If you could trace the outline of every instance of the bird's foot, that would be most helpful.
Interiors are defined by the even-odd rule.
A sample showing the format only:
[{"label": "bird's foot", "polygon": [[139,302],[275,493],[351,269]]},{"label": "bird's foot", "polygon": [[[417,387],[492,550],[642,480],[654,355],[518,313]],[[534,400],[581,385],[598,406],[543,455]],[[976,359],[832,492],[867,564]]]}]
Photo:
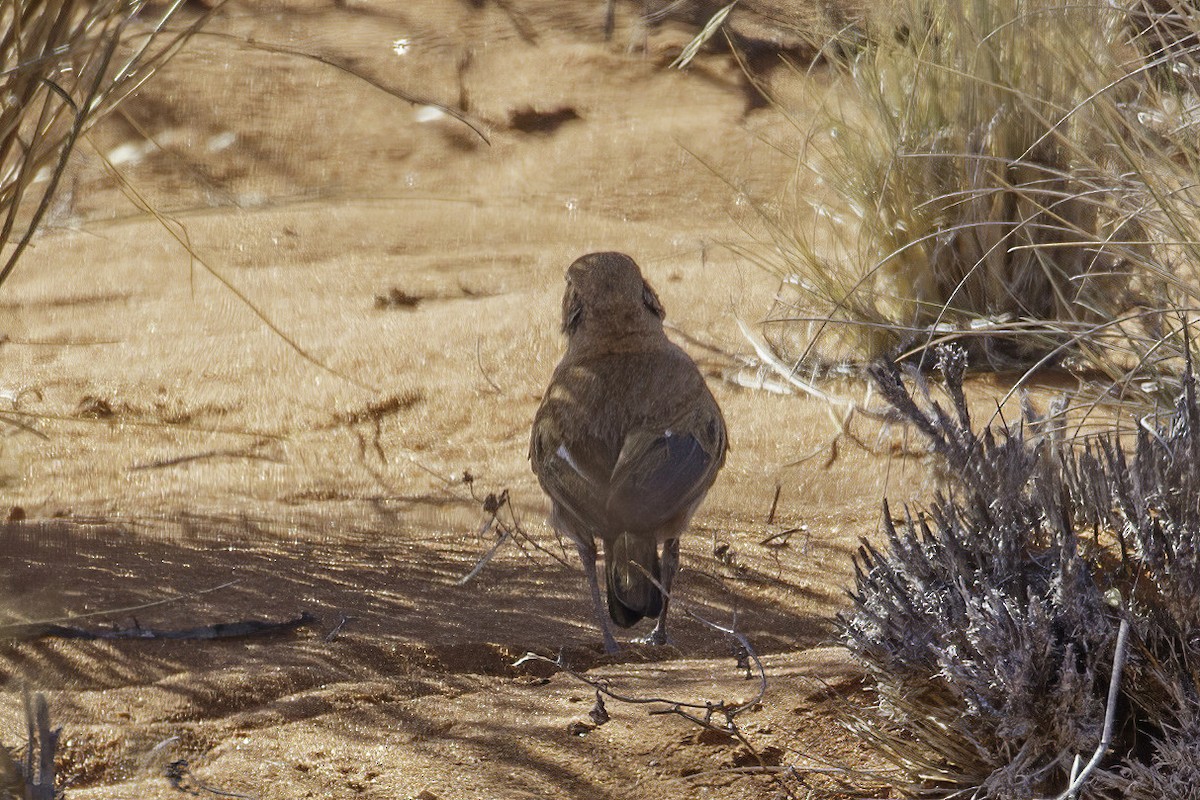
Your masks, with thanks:
[{"label": "bird's foot", "polygon": [[632,640],[635,644],[640,644],[660,646],[669,644],[669,640],[664,629],[656,628],[646,635]]}]

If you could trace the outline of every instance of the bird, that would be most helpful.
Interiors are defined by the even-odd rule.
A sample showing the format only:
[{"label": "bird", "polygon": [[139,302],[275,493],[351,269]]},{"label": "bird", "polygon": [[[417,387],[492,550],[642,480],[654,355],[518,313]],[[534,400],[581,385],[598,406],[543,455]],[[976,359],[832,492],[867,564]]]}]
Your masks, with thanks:
[{"label": "bird", "polygon": [[[568,267],[562,306],[562,331],[568,343],[539,406],[532,427],[529,458],[540,485],[551,500],[550,526],[576,544],[607,653],[619,651],[610,622],[627,629],[643,618],[656,618],[655,628],[642,642],[664,645],[671,587],[679,565],[679,541],[724,464],[728,443],[724,416],[693,359],[664,334],[664,307],[632,258],[619,252],[599,252],[581,256]],[[597,570],[598,542],[603,550],[607,614],[601,599]]]}]

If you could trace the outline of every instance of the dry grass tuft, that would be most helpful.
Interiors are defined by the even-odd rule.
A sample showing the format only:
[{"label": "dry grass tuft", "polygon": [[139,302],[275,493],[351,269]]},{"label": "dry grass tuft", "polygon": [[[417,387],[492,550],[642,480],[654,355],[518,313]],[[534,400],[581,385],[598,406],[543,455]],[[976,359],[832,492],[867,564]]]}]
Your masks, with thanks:
[{"label": "dry grass tuft", "polygon": [[0,109],[0,219],[0,285],[8,278],[49,206],[68,160],[80,137],[161,67],[219,7],[219,3],[178,31],[168,27],[186,4],[178,0],[153,10],[145,0],[33,0],[0,5]]},{"label": "dry grass tuft", "polygon": [[1085,783],[1081,797],[1157,798],[1191,796],[1200,778],[1200,729],[1194,690],[1200,680],[1200,613],[1195,600],[1200,589],[1200,408],[1190,367],[1183,375],[1184,392],[1170,418],[1139,428],[1134,455],[1128,458],[1114,439],[1099,439],[1081,450],[1047,435],[1034,417],[1000,434],[973,432],[962,390],[965,355],[961,350],[939,354],[952,409],[917,399],[894,369],[877,369],[874,375],[885,397],[927,436],[955,479],[925,513],[896,520],[885,514],[886,548],[863,545],[857,558],[853,610],[839,617],[845,644],[871,675],[879,701],[875,712],[856,721],[857,729],[906,774],[906,792],[923,797],[985,796],[997,800],[1058,796],[1069,784],[1077,755],[1086,760],[1101,740],[1120,620],[1130,623],[1128,661],[1119,678],[1113,744]]},{"label": "dry grass tuft", "polygon": [[931,5],[913,0],[874,20],[863,47],[834,70],[833,86],[808,134],[801,168],[816,171],[818,195],[786,199],[761,211],[769,247],[746,252],[781,278],[781,290],[765,329],[777,353],[790,363],[828,366],[843,362],[868,363],[881,356],[924,361],[931,346],[953,340],[968,350],[974,364],[1000,369],[1024,369],[1062,363],[1132,385],[1136,376],[1180,373],[1180,363],[1163,364],[1160,340],[1173,335],[1166,312],[1196,305],[1180,287],[1181,269],[1199,264],[1194,252],[1199,217],[1195,185],[1198,147],[1194,124],[1173,125],[1172,111],[1196,101],[1192,88],[1152,78],[1162,70],[1184,75],[1195,66],[1195,48],[1185,39],[1148,51],[1145,20],[1107,3],[1060,0],[975,0]]}]

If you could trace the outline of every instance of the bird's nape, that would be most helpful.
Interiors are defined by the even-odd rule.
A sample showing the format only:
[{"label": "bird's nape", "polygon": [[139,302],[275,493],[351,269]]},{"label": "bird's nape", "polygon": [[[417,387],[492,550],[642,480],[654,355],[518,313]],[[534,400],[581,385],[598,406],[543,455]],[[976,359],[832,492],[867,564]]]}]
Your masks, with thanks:
[{"label": "bird's nape", "polygon": [[578,330],[582,322],[589,318],[600,324],[615,316],[621,325],[629,325],[631,320],[643,318],[654,323],[647,326],[654,329],[665,317],[665,311],[655,291],[644,278],[636,262],[624,254],[612,252],[600,252],[582,256],[570,265],[566,275],[567,286],[562,301],[562,332],[570,336]]}]

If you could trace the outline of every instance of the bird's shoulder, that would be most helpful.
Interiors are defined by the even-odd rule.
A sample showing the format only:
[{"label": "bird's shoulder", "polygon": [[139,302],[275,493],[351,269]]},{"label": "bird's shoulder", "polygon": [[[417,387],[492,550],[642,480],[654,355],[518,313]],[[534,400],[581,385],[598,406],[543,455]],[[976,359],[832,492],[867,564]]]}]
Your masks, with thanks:
[{"label": "bird's shoulder", "polygon": [[591,448],[606,445],[607,457],[614,458],[630,435],[663,433],[668,430],[695,431],[707,451],[715,455],[724,455],[724,423],[721,413],[696,364],[685,351],[665,338],[639,351],[568,353],[557,367],[535,417],[530,453],[532,460],[561,446],[585,445]]}]

